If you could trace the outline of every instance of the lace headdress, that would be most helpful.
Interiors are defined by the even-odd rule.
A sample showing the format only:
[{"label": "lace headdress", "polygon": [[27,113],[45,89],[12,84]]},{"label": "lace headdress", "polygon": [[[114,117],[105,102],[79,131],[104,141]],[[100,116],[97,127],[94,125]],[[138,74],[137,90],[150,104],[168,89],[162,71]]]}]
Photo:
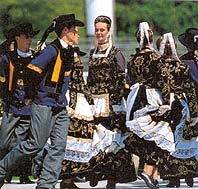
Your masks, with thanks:
[{"label": "lace headdress", "polygon": [[176,50],[175,44],[172,33],[171,32],[163,34],[163,38],[161,42],[159,47],[159,51],[160,55],[164,55],[165,46],[168,41],[169,43],[171,48],[172,56],[177,60],[179,60]]},{"label": "lace headdress", "polygon": [[150,30],[149,26],[147,22],[142,22],[139,24],[139,28],[138,32],[140,32],[140,49],[144,48],[143,47],[143,43],[144,39],[145,36],[148,42],[149,47],[152,49],[153,49],[153,43],[150,42],[149,38],[149,34],[148,30]]}]

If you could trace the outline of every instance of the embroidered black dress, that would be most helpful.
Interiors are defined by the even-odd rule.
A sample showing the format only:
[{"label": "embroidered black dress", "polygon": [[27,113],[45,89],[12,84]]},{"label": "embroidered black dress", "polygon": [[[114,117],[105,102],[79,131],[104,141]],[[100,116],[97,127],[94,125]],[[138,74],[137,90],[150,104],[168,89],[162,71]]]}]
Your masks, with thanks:
[{"label": "embroidered black dress", "polygon": [[[129,79],[128,83],[131,87],[131,91],[128,97],[127,102],[127,121],[126,123],[128,128],[132,131],[129,137],[125,141],[128,150],[137,155],[141,158],[144,158],[146,163],[150,165],[157,165],[160,159],[159,157],[165,153],[169,153],[169,151],[174,151],[174,137],[169,125],[170,117],[170,111],[167,107],[169,104],[169,96],[170,92],[169,81],[169,72],[167,67],[163,65],[160,55],[156,51],[149,48],[146,48],[139,51],[128,61],[127,68],[127,76]],[[164,108],[164,113],[159,113],[159,110]]]},{"label": "embroidered black dress", "polygon": [[[197,103],[195,96],[195,88],[193,83],[189,74],[189,67],[175,59],[171,58],[164,58],[163,62],[169,68],[171,80],[170,84],[171,88],[171,93],[172,91],[177,99],[172,105],[172,112],[171,116],[172,118],[171,127],[175,137],[175,146],[176,150],[173,154],[169,154],[160,160],[159,165],[160,169],[159,170],[161,179],[170,179],[175,177],[181,179],[190,176],[191,178],[197,176],[198,168],[197,170],[198,164],[196,158],[198,152],[197,147],[198,149],[198,144],[195,137],[188,140],[184,140],[184,133],[185,129],[189,123],[191,114],[189,114],[191,110],[195,108]],[[186,117],[184,116],[187,115],[186,120],[182,121],[182,117]],[[183,108],[180,102],[183,100]],[[186,107],[185,103],[188,104]],[[185,92],[185,98],[184,94]]]},{"label": "embroidered black dress", "polygon": [[90,143],[93,137],[94,129],[93,130],[94,123],[93,119],[86,117],[82,117],[78,115],[75,115],[75,109],[79,100],[78,97],[79,94],[83,95],[87,98],[86,99],[90,105],[93,104],[93,100],[85,83],[85,81],[83,77],[83,64],[80,58],[80,54],[74,58],[74,64],[71,72],[71,76],[69,86],[69,105],[68,109],[70,118],[69,130],[68,131],[67,142],[65,158],[62,163],[62,171],[60,177],[63,178],[75,178],[76,176],[80,176],[84,177],[86,173],[88,173],[89,162],[81,162],[80,159],[76,158],[79,154],[82,155],[81,159],[83,159],[83,153],[78,153],[79,151],[76,152],[76,154],[70,149],[70,145],[69,141]]},{"label": "embroidered black dress", "polygon": [[[123,92],[125,81],[125,61],[121,51],[114,46],[113,45],[107,56],[105,55],[106,51],[99,52],[97,48],[90,51],[89,65],[89,69],[87,81],[88,88],[89,88],[94,98],[102,99],[103,103],[99,104],[98,103],[99,107],[96,107],[96,112],[94,121],[96,125],[100,125],[104,126],[108,130],[117,132],[123,134],[127,131],[125,124],[125,109],[123,109]],[[122,183],[136,180],[136,175],[134,165],[132,158],[132,154],[130,153],[123,147],[116,151],[107,152],[102,150],[97,156],[93,157],[90,161],[93,173],[90,177],[86,179],[90,180],[94,179],[99,180],[113,178],[116,183]],[[100,108],[101,104],[105,106],[104,110]]]}]

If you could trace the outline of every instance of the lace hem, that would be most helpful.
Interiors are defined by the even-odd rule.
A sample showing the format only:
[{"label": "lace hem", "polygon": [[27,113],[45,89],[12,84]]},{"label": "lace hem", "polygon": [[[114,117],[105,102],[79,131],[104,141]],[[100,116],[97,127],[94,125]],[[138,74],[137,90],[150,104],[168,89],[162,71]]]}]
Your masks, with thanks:
[{"label": "lace hem", "polygon": [[125,147],[124,143],[123,142],[127,137],[127,135],[122,136],[120,133],[114,132],[106,129],[101,125],[96,125],[97,128],[94,133],[93,138],[94,139],[84,139],[80,138],[68,137],[66,150],[64,159],[79,162],[88,162],[93,156],[97,155],[100,151],[104,151],[108,153],[112,152],[115,153],[119,150]]},{"label": "lace hem", "polygon": [[144,138],[145,140],[154,141],[158,147],[159,147],[164,150],[166,150],[170,152],[174,152],[175,150],[174,136],[170,127],[168,123],[163,121],[157,122],[152,121],[151,117],[148,115],[135,119],[131,121],[127,121],[126,123],[126,126],[133,132],[141,138]]}]

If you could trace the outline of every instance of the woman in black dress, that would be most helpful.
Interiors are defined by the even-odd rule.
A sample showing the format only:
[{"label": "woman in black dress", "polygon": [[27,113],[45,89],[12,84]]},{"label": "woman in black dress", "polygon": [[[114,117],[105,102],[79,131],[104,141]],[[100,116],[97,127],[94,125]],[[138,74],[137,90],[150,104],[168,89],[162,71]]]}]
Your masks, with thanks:
[{"label": "woman in black dress", "polygon": [[171,105],[172,112],[171,117],[171,128],[174,134],[175,142],[175,151],[167,156],[167,157],[160,161],[160,174],[161,178],[165,179],[169,179],[170,181],[167,187],[179,187],[180,184],[179,179],[185,178],[187,185],[191,187],[193,186],[193,177],[197,175],[197,161],[195,158],[198,153],[198,144],[196,138],[187,140],[184,140],[184,131],[185,127],[189,125],[191,118],[192,114],[190,113],[189,104],[194,104],[195,97],[195,90],[194,83],[191,79],[189,72],[189,67],[180,61],[177,55],[174,38],[173,39],[172,33],[166,33],[157,40],[157,45],[159,52],[163,58],[163,63],[169,68],[170,74],[171,79],[172,77],[172,82],[170,83],[172,100]]},{"label": "woman in black dress", "polygon": [[139,26],[136,36],[140,46],[136,53],[129,61],[127,65],[127,73],[128,83],[131,91],[128,96],[127,103],[126,125],[132,132],[125,142],[130,150],[141,158],[144,153],[145,161],[144,171],[139,175],[146,183],[148,187],[154,189],[159,188],[158,181],[158,170],[157,166],[161,157],[165,153],[170,153],[175,150],[174,137],[170,127],[170,116],[171,112],[170,101],[170,90],[169,83],[170,81],[168,68],[163,64],[161,56],[154,50],[153,46],[154,36],[152,31],[147,22],[141,22]]}]

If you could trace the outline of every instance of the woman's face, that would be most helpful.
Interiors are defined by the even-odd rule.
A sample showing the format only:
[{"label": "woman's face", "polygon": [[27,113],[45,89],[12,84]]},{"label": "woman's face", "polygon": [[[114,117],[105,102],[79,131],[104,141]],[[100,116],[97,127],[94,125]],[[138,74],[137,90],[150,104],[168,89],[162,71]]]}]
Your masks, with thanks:
[{"label": "woman's face", "polygon": [[108,32],[108,27],[107,23],[101,22],[99,22],[95,24],[95,34],[99,44],[102,43],[104,43],[106,40],[108,36],[109,30]]}]

